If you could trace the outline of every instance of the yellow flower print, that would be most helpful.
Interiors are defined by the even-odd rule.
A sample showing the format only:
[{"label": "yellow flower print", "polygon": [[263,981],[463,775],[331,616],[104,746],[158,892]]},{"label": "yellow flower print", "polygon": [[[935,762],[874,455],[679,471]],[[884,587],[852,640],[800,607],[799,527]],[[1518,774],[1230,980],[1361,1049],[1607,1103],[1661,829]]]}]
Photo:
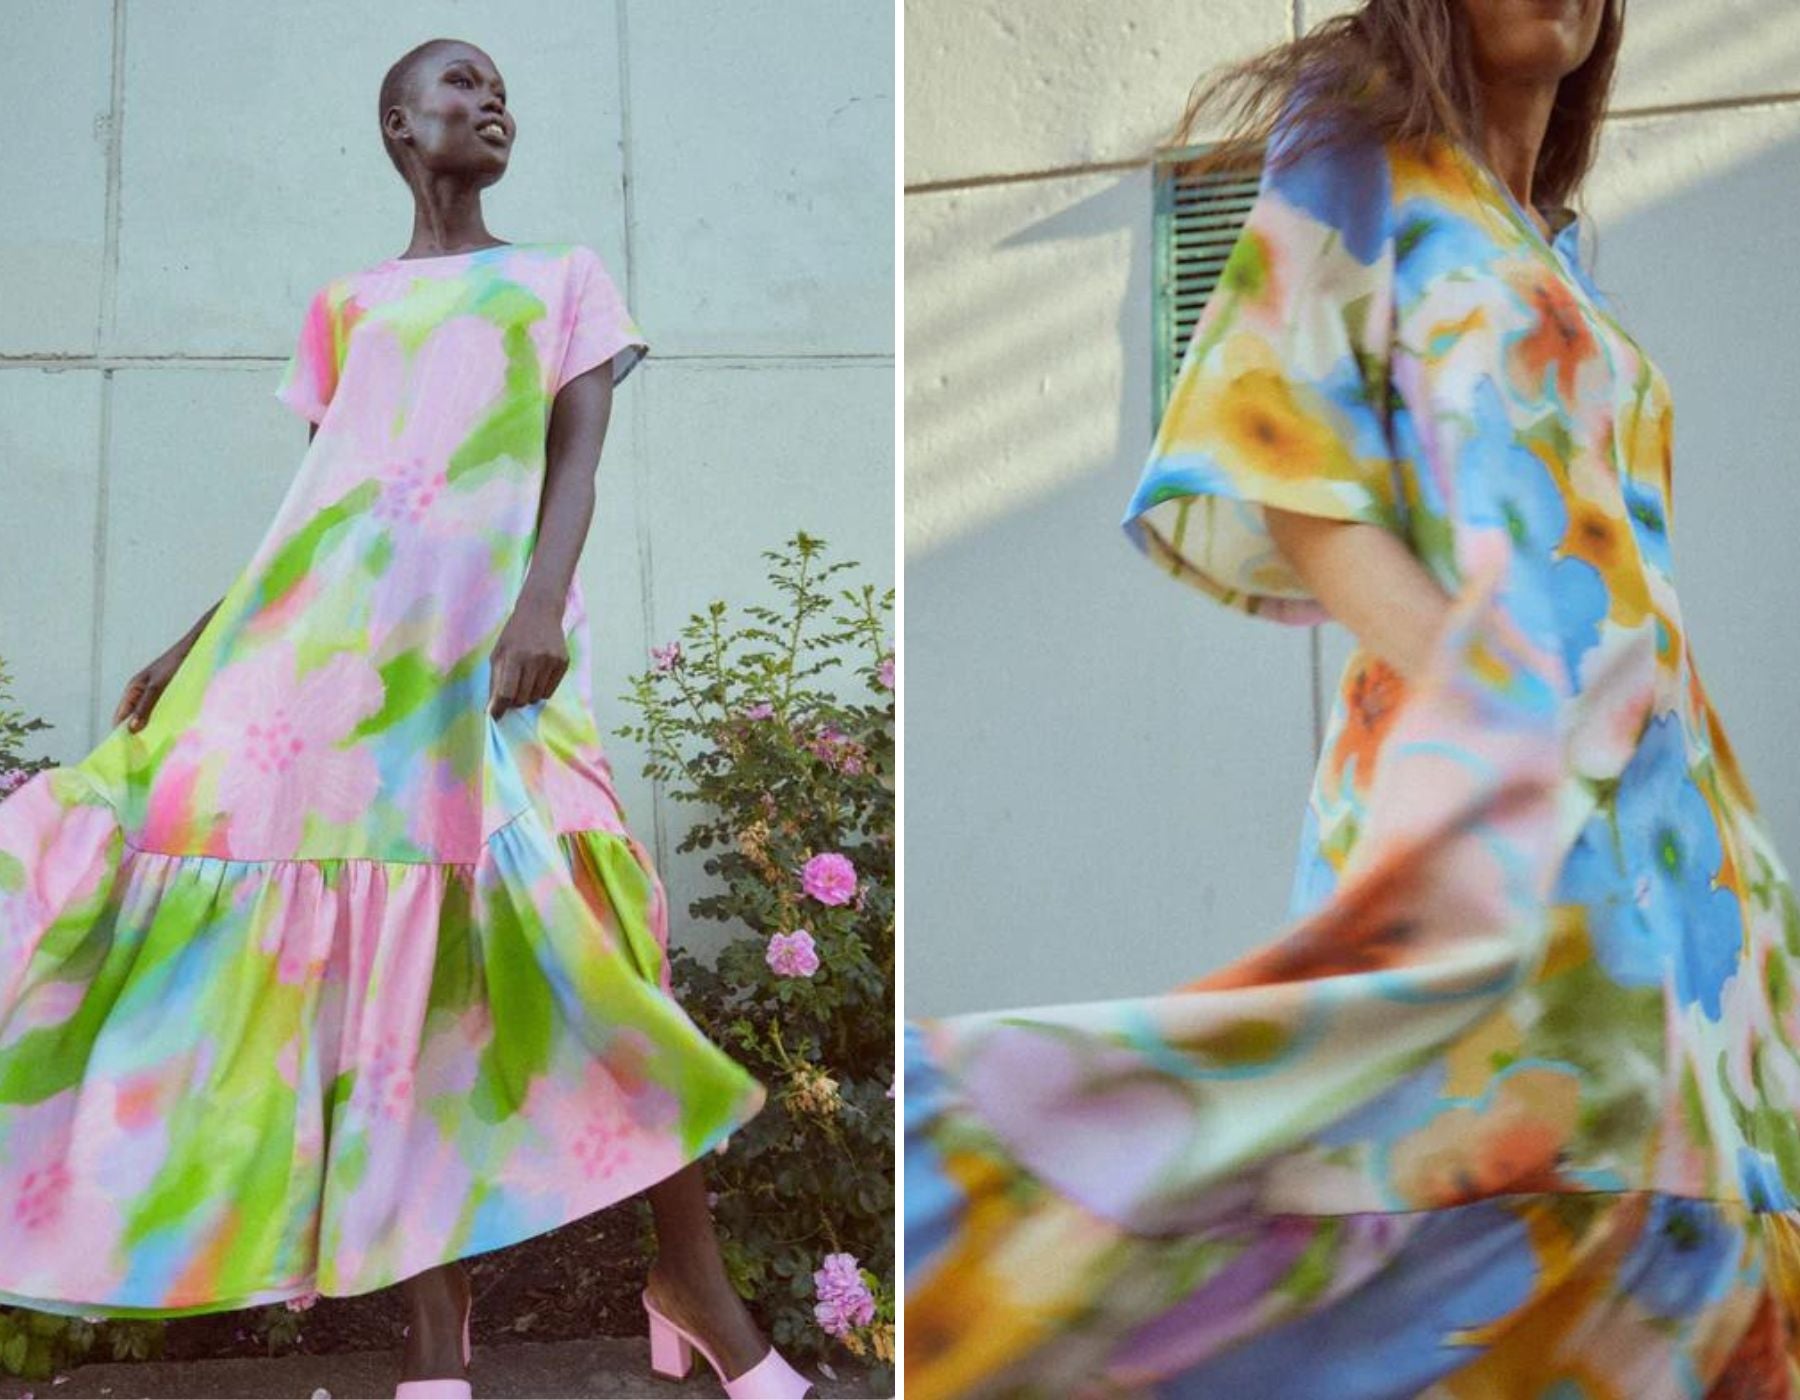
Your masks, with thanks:
[{"label": "yellow flower print", "polygon": [[1591,497],[1569,496],[1569,524],[1562,545],[1563,554],[1586,561],[1601,575],[1610,596],[1609,620],[1628,628],[1642,623],[1651,605],[1643,563],[1626,520],[1609,512]]},{"label": "yellow flower print", "polygon": [[1256,475],[1297,482],[1320,479],[1352,480],[1359,476],[1340,432],[1328,417],[1334,410],[1273,367],[1258,364],[1224,376],[1196,377],[1186,402],[1172,405],[1172,439],[1182,447],[1204,451]]}]

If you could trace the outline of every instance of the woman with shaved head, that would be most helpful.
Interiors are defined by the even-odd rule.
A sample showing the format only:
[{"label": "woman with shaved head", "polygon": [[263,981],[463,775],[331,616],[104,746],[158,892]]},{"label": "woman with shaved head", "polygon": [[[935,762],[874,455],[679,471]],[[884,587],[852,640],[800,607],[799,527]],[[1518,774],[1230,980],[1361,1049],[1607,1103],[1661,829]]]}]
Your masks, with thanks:
[{"label": "woman with shaved head", "polygon": [[0,1301],[48,1311],[162,1318],[402,1284],[409,1321],[400,1395],[468,1395],[469,1284],[458,1259],[514,1243],[648,1190],[661,1246],[643,1298],[658,1372],[684,1375],[698,1348],[733,1396],[802,1396],[809,1385],[764,1339],[728,1281],[708,1212],[701,1160],[761,1108],[763,1088],[701,1034],[670,996],[665,895],[644,848],[626,826],[591,705],[585,604],[576,575],[614,393],[648,350],[599,254],[580,243],[502,241],[485,227],[481,192],[506,174],[517,127],[497,65],[475,45],[436,38],[401,57],[379,89],[380,136],[415,205],[406,250],[319,287],[275,393],[311,425],[301,468],[249,564],[189,634],[131,680],[108,737],[81,762],[37,774],[0,805]]}]

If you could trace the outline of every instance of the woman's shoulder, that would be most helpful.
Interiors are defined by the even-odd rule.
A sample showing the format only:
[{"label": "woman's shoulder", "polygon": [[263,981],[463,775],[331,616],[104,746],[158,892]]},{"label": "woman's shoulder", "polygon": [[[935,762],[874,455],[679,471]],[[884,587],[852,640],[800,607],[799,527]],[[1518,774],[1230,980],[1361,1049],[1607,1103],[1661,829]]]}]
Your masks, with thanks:
[{"label": "woman's shoulder", "polygon": [[1276,127],[1267,145],[1261,186],[1321,223],[1339,231],[1349,251],[1368,263],[1403,229],[1416,228],[1423,211],[1469,215],[1481,207],[1480,189],[1468,155],[1448,133],[1408,138],[1360,125],[1290,122]]},{"label": "woman's shoulder", "polygon": [[519,246],[532,248],[542,255],[558,261],[565,261],[574,266],[590,263],[605,263],[598,250],[588,243],[577,241],[561,241],[557,242],[543,242]]},{"label": "woman's shoulder", "polygon": [[1367,126],[1286,116],[1275,125],[1266,144],[1260,190],[1339,234],[1346,250],[1362,263],[1374,262],[1390,240],[1395,189],[1395,143]]}]

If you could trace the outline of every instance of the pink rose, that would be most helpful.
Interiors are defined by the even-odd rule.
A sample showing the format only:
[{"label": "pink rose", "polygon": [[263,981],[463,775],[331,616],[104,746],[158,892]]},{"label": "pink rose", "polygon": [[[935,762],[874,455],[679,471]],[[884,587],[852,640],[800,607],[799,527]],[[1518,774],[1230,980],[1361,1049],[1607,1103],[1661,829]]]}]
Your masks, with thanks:
[{"label": "pink rose", "polygon": [[768,965],[778,976],[789,977],[797,976],[810,978],[820,965],[814,941],[808,930],[799,930],[789,933],[777,933],[770,938],[765,956]]},{"label": "pink rose", "polygon": [[849,739],[843,732],[830,725],[824,725],[808,745],[811,752],[822,761],[848,775],[854,776],[863,773],[866,753],[862,746]]},{"label": "pink rose", "polygon": [[826,1256],[813,1276],[818,1301],[814,1310],[817,1324],[831,1335],[844,1338],[853,1327],[865,1326],[873,1321],[876,1309],[874,1299],[862,1277],[857,1258],[847,1253],[835,1253]]},{"label": "pink rose", "polygon": [[831,906],[839,906],[850,902],[857,892],[857,878],[853,864],[841,853],[827,852],[815,855],[807,861],[802,871],[802,883],[804,891],[819,903]]}]

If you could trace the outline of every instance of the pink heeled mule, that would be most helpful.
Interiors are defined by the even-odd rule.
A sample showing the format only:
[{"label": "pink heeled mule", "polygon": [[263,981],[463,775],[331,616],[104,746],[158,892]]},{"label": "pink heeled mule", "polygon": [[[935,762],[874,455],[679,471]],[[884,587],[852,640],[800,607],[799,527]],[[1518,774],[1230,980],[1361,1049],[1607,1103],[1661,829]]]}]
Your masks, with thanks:
[{"label": "pink heeled mule", "polygon": [[[395,1393],[397,1400],[470,1400],[472,1389],[470,1381],[463,1377],[449,1377],[408,1380],[400,1382]],[[470,1338],[470,1316],[473,1296],[464,1311],[462,1335],[463,1363],[466,1369],[473,1359]]]},{"label": "pink heeled mule", "polygon": [[652,1373],[674,1380],[684,1379],[691,1369],[694,1351],[699,1351],[718,1377],[727,1396],[737,1400],[802,1400],[816,1393],[810,1380],[790,1365],[773,1346],[755,1366],[735,1378],[727,1379],[720,1364],[698,1339],[656,1309],[647,1292],[641,1297],[648,1318]]}]

